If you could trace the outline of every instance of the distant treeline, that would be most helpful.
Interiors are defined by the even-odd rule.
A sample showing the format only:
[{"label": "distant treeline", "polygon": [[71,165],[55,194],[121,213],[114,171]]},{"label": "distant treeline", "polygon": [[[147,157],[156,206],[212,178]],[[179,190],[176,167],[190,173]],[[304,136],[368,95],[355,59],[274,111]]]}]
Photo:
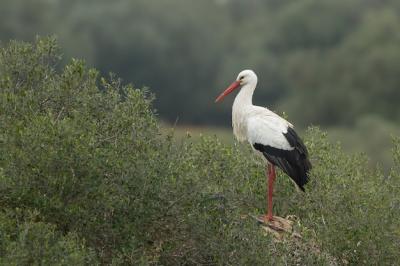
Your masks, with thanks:
[{"label": "distant treeline", "polygon": [[256,92],[256,104],[271,106],[275,110],[288,112],[290,119],[301,125],[314,123],[324,125],[351,124],[359,117],[372,112],[388,120],[400,121],[400,109],[398,105],[400,94],[400,2],[392,0],[339,0],[331,1],[309,0],[286,1],[276,0],[210,0],[206,1],[170,0],[67,1],[57,0],[49,1],[1,0],[0,5],[0,40],[4,43],[11,39],[32,40],[36,34],[44,35],[53,34],[57,35],[64,49],[65,58],[72,56],[85,59],[105,73],[111,71],[115,72],[127,82],[134,82],[136,86],[148,86],[157,95],[156,106],[161,117],[172,122],[179,118],[179,122],[215,124],[230,118],[230,101],[219,107],[213,105],[214,97],[244,68],[253,68],[259,74],[259,88]]}]

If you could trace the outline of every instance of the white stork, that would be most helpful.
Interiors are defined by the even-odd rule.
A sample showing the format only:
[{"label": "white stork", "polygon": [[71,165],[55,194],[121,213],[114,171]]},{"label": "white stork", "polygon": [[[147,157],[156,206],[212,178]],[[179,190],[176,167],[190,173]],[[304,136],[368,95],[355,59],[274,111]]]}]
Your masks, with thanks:
[{"label": "white stork", "polygon": [[268,223],[274,219],[272,212],[272,206],[273,185],[276,177],[275,166],[277,166],[285,172],[297,185],[304,192],[304,186],[308,180],[308,173],[312,166],[308,157],[308,152],[302,141],[294,130],[293,125],[273,112],[266,108],[258,106],[252,105],[252,97],[257,84],[257,75],[251,70],[243,70],[237,77],[236,81],[231,84],[225,91],[216,98],[215,102],[219,102],[227,95],[236,89],[241,87],[240,91],[235,98],[232,109],[232,123],[234,135],[239,142],[248,141],[254,150],[266,159],[268,165],[266,170],[268,181],[268,207],[266,215],[261,216],[261,220]]}]

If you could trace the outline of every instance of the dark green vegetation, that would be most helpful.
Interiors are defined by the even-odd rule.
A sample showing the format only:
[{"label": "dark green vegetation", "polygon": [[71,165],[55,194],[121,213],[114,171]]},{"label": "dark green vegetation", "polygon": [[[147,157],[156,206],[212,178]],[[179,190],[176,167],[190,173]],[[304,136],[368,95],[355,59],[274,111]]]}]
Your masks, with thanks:
[{"label": "dark green vegetation", "polygon": [[[228,125],[230,110],[229,102],[217,109],[212,102],[215,96],[245,67],[253,68],[260,75],[260,89],[256,91],[256,103],[287,112],[290,118],[299,126],[314,124],[326,126],[337,125],[357,126],[357,120],[373,112],[379,119],[400,123],[400,110],[398,106],[400,79],[400,28],[400,2],[396,0],[339,0],[331,1],[309,0],[286,1],[278,0],[167,0],[116,0],[77,1],[53,0],[1,0],[0,5],[0,40],[5,41],[12,39],[33,40],[36,34],[57,34],[67,54],[66,58],[74,57],[83,58],[106,73],[113,70],[127,82],[131,81],[140,86],[150,86],[157,96],[155,104],[161,117],[173,123],[178,116],[181,123],[223,124]],[[384,120],[379,126],[385,126]]]},{"label": "dark green vegetation", "polygon": [[87,68],[82,61],[72,60],[60,71],[54,69],[60,59],[56,42],[51,38],[38,40],[33,44],[12,42],[0,51],[0,264],[24,265],[143,264],[178,265],[212,264],[241,265],[314,265],[357,264],[388,265],[397,263],[400,247],[400,139],[395,139],[393,150],[394,167],[386,177],[379,170],[367,168],[367,159],[362,155],[348,156],[337,146],[329,144],[326,134],[315,128],[309,128],[305,138],[314,166],[311,179],[305,194],[297,192],[287,177],[279,173],[276,196],[276,211],[278,215],[294,214],[299,217],[296,228],[304,237],[299,240],[289,238],[283,243],[275,242],[260,229],[249,215],[259,214],[264,211],[265,181],[263,165],[238,145],[222,145],[216,138],[203,138],[195,142],[188,138],[178,143],[171,135],[162,134],[150,104],[152,97],[145,91],[123,85],[115,78],[106,79],[99,76],[96,70]]},{"label": "dark green vegetation", "polygon": [[[341,141],[345,150],[365,152],[371,157],[373,165],[379,162],[386,172],[391,167],[390,134],[400,135],[400,112],[398,106],[400,95],[400,48],[400,2],[396,0],[337,0],[333,1],[305,0],[288,1],[276,0],[117,0],[78,1],[74,0],[1,0],[0,5],[0,41],[7,43],[9,39],[32,41],[36,34],[45,35],[56,34],[64,48],[65,58],[85,58],[89,65],[95,65],[101,73],[116,72],[126,83],[133,82],[136,87],[149,86],[157,96],[153,104],[164,122],[173,123],[178,119],[178,125],[230,126],[230,111],[233,96],[220,105],[214,105],[213,100],[235,77],[242,68],[252,68],[259,74],[260,82],[255,94],[255,104],[267,106],[279,113],[285,111],[299,130],[311,124],[320,125],[329,131],[332,139]],[[64,60],[57,66],[61,67],[68,62]]]}]

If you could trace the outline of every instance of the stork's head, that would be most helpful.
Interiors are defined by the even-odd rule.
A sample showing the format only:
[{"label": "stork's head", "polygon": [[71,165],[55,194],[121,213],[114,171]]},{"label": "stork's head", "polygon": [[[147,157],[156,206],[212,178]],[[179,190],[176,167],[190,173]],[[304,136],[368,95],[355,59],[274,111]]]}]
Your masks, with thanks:
[{"label": "stork's head", "polygon": [[257,75],[253,72],[255,71],[249,70],[242,70],[238,75],[236,81],[239,81],[241,86],[245,85],[248,83],[256,83],[257,81]]},{"label": "stork's head", "polygon": [[257,75],[251,70],[242,70],[238,75],[235,81],[222,93],[216,98],[215,102],[219,102],[220,101],[226,96],[236,89],[242,86],[248,85],[249,84],[254,86],[255,87],[257,83]]}]

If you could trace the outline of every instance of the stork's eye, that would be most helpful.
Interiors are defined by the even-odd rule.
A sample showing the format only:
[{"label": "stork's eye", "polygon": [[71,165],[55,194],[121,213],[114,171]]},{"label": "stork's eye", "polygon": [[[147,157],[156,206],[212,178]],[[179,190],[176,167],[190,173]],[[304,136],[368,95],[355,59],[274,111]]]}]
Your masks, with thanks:
[{"label": "stork's eye", "polygon": [[242,76],[238,79],[243,80],[244,78],[244,76]]}]

